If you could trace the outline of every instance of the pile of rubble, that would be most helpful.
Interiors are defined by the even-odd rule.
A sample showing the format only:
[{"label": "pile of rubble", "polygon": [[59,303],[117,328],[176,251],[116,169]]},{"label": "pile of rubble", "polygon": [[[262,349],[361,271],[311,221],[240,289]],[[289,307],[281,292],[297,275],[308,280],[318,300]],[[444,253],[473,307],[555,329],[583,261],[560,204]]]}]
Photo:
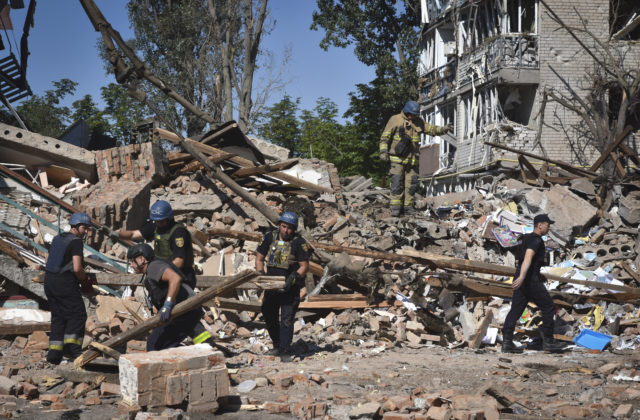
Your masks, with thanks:
[{"label": "pile of rubble", "polygon": [[[363,177],[339,178],[334,166],[319,160],[265,161],[259,143],[243,144],[249,156],[217,148],[215,142],[188,141],[223,168],[233,183],[202,170],[202,163],[181,152],[167,152],[157,143],[146,143],[95,152],[93,166],[87,152],[66,144],[58,161],[50,146],[55,140],[20,134],[25,153],[46,149],[50,159],[61,165],[26,165],[23,169],[40,168],[38,174],[26,177],[2,165],[0,276],[7,295],[30,294],[18,302],[28,310],[47,307],[40,279],[47,246],[72,210],[86,211],[98,227],[136,229],[145,221],[150,205],[160,199],[170,202],[177,219],[188,226],[196,247],[199,291],[254,268],[256,246],[262,235],[273,227],[271,212],[293,211],[301,216],[301,232],[315,250],[302,294],[294,345],[298,364],[348,352],[367,359],[398,349],[406,352],[499,351],[500,331],[508,310],[518,236],[531,231],[533,215],[547,212],[555,222],[547,242],[550,260],[544,272],[557,308],[556,339],[566,340],[574,353],[623,352],[638,349],[640,321],[640,255],[640,181],[632,176],[614,186],[590,176],[523,184],[511,172],[477,178],[473,189],[418,200],[416,217],[390,218],[387,191]],[[135,400],[142,393],[115,392],[126,356],[144,351],[144,341],[129,339],[114,348],[100,346],[135,329],[153,315],[144,308],[138,276],[127,273],[126,243],[114,243],[97,228],[86,242],[97,259],[87,259],[98,277],[98,295],[90,298],[84,347],[121,360],[119,378],[82,380],[42,375],[48,320],[17,321],[1,309],[3,369],[0,388],[8,415],[25,408],[25,401],[39,401],[56,409],[120,402],[121,414],[130,414],[149,406],[178,406],[188,399],[204,411],[215,409],[194,394],[166,392],[153,403]],[[255,387],[281,392],[297,385],[321,389],[334,382],[326,376],[349,376],[348,367],[310,373],[269,372],[248,378],[258,364],[278,361],[263,355],[271,344],[260,317],[260,296],[266,285],[257,278],[215,297],[206,304],[206,324],[227,356],[231,383],[215,397],[241,393],[241,402],[226,401],[226,406],[295,414],[302,418],[339,416],[336,406],[352,407],[342,413],[352,418],[463,418],[496,417],[515,406],[488,386],[479,395],[416,387],[405,394],[380,396],[360,405],[352,397],[325,399],[315,396],[270,401],[246,396]],[[531,349],[540,349],[537,327],[541,322],[532,304],[519,320],[517,340]],[[619,363],[601,373],[632,383],[640,381],[635,370]],[[189,383],[182,373],[165,372],[163,381],[176,376],[175,383]],[[18,147],[14,138],[0,138],[0,146]],[[234,194],[237,182],[249,195]],[[157,135],[171,140],[171,136],[158,128]]]}]

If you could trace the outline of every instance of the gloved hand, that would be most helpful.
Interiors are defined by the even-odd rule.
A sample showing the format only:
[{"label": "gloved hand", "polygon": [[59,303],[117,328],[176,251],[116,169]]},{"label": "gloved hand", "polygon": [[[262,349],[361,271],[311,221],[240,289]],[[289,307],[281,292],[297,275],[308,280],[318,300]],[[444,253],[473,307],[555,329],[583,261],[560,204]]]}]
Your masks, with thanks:
[{"label": "gloved hand", "polygon": [[283,290],[285,293],[291,290],[292,287],[298,282],[298,283],[302,281],[302,277],[300,275],[297,271],[294,271],[287,277]]},{"label": "gloved hand", "polygon": [[81,293],[86,294],[91,294],[93,291],[93,285],[97,285],[97,279],[95,274],[93,273],[86,273],[86,280],[81,282]]},{"label": "gloved hand", "polygon": [[445,125],[444,127],[444,131],[445,135],[447,133],[453,132],[453,125],[449,123],[450,124]]},{"label": "gloved hand", "polygon": [[168,321],[170,317],[172,309],[173,308],[175,304],[173,302],[169,301],[165,301],[163,307],[159,310],[160,319],[164,322]]},{"label": "gloved hand", "polygon": [[385,162],[389,162],[390,159],[388,151],[381,151],[380,154],[381,161]]},{"label": "gloved hand", "polygon": [[119,240],[119,233],[116,231],[107,226],[102,226],[101,231],[106,235],[114,242],[120,241]]}]

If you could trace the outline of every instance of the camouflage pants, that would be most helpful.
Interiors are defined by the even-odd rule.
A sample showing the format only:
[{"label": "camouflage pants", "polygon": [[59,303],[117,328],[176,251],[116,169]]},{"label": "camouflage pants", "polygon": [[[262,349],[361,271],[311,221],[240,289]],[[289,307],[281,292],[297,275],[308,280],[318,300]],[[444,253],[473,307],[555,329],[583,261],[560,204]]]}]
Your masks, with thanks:
[{"label": "camouflage pants", "polygon": [[397,213],[404,207],[412,207],[414,203],[413,197],[417,190],[418,186],[418,175],[416,165],[396,163],[392,162],[390,168],[391,185],[390,188],[391,192],[390,205],[392,213]]}]

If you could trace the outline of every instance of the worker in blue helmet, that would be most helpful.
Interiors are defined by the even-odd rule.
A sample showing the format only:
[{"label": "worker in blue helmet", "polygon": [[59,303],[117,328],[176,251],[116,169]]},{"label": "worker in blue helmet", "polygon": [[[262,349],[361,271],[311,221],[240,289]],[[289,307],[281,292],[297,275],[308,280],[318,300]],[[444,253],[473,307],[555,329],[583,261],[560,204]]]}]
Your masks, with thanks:
[{"label": "worker in blue helmet", "polygon": [[278,229],[265,233],[256,251],[256,271],[271,276],[282,276],[286,278],[285,285],[282,290],[273,290],[265,291],[261,308],[263,317],[273,345],[272,355],[280,355],[283,361],[290,360],[292,353],[291,344],[293,337],[294,318],[300,302],[300,291],[303,285],[305,276],[309,267],[310,249],[308,243],[296,232],[298,225],[298,217],[295,213],[287,211],[282,214],[278,221]]},{"label": "worker in blue helmet", "polygon": [[171,205],[166,200],[158,200],[151,206],[150,213],[150,220],[137,230],[121,230],[116,232],[119,239],[128,240],[139,240],[154,241],[155,258],[171,261],[185,276],[186,282],[190,287],[194,288],[196,284],[193,247],[191,237],[188,231],[184,225],[175,221]]},{"label": "worker in blue helmet", "polygon": [[80,284],[90,283],[95,277],[85,272],[83,254],[83,241],[91,227],[90,217],[86,213],[77,212],[72,214],[69,220],[70,230],[54,237],[50,247],[45,269],[44,290],[48,300],[49,309],[51,314],[51,327],[49,337],[49,347],[47,355],[47,362],[54,364],[59,364],[64,356],[74,359],[81,354],[83,340],[87,315],[81,292]]},{"label": "worker in blue helmet", "polygon": [[419,115],[420,109],[418,103],[414,101],[408,101],[405,105],[402,112],[391,117],[387,123],[381,136],[379,148],[380,156],[382,161],[390,164],[390,187],[391,191],[390,202],[391,216],[396,217],[404,214],[414,214],[414,196],[418,188],[418,172],[419,154],[421,135],[430,136],[438,136],[452,131],[454,127],[450,124],[443,126],[427,124]]},{"label": "worker in blue helmet", "polygon": [[175,305],[180,303],[195,295],[194,290],[184,282],[185,276],[169,261],[155,258],[154,250],[146,243],[140,243],[129,248],[127,257],[132,267],[137,274],[143,274],[142,282],[147,292],[149,309],[155,308],[162,324],[154,329],[147,339],[147,351],[155,351],[179,346],[185,338],[191,337],[194,344],[206,343],[215,346],[211,335],[204,327],[201,321],[204,315],[203,309],[199,306],[183,314],[172,317],[172,311]]}]

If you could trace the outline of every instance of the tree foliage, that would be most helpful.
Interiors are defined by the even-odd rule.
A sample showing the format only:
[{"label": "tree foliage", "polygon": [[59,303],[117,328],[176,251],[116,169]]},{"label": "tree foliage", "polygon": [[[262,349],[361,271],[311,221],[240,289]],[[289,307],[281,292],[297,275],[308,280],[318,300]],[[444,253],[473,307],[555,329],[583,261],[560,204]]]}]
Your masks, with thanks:
[{"label": "tree foliage", "polygon": [[145,118],[149,117],[145,107],[128,95],[125,87],[114,83],[110,84],[101,88],[101,97],[105,104],[104,113],[109,119],[110,123],[109,135],[117,139],[120,144],[125,144],[131,141],[130,131],[133,126]]},{"label": "tree foliage", "polygon": [[262,136],[273,143],[291,149],[292,155],[308,158],[316,158],[334,163],[341,175],[351,175],[358,174],[377,177],[376,168],[370,164],[372,152],[362,138],[359,128],[351,123],[342,124],[337,121],[338,112],[337,105],[328,98],[319,98],[313,110],[299,110],[299,99],[294,100],[286,94],[281,101],[268,108],[262,123],[259,127],[259,131]]}]

